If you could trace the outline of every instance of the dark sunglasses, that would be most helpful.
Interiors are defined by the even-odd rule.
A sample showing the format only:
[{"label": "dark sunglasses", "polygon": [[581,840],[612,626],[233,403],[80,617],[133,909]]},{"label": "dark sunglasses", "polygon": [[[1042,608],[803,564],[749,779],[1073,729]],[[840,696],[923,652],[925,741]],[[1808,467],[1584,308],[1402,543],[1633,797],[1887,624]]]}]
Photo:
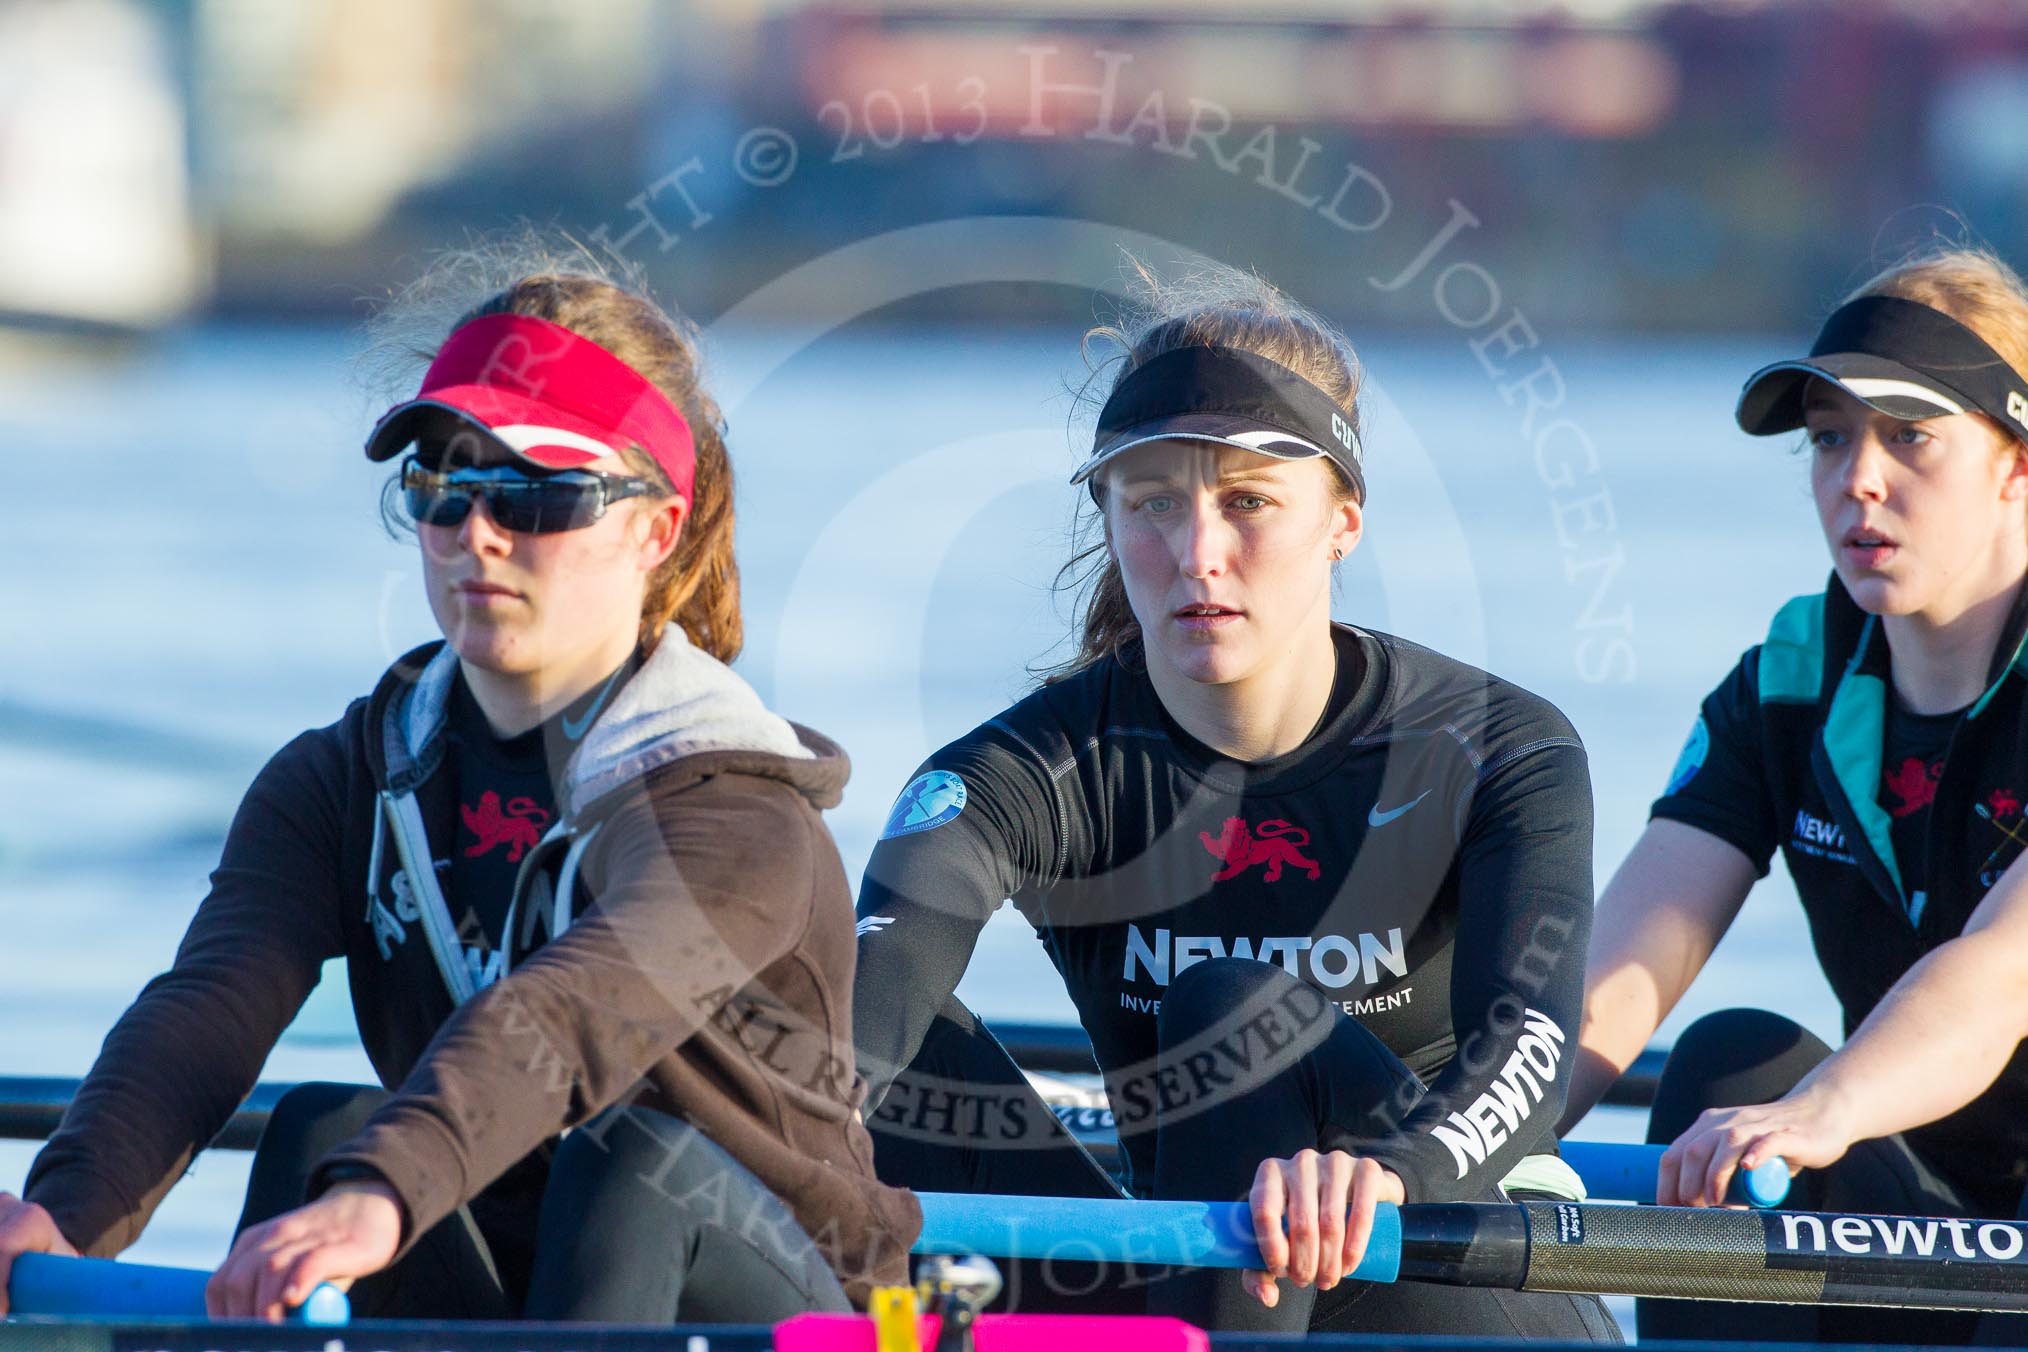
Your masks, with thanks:
[{"label": "dark sunglasses", "polygon": [[483,500],[492,519],[504,530],[522,533],[549,533],[581,529],[599,520],[612,503],[654,492],[654,485],[641,478],[604,476],[574,469],[534,475],[515,465],[432,469],[414,455],[403,463],[401,482],[404,506],[416,523],[456,528],[465,521],[475,497]]}]

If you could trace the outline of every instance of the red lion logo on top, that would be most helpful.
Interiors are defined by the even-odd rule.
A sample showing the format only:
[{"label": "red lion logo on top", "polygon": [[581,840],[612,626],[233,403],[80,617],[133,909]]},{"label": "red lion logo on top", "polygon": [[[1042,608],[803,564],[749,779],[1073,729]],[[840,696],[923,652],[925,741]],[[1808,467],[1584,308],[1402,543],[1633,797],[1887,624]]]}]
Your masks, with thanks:
[{"label": "red lion logo on top", "polygon": [[550,815],[530,798],[520,795],[507,802],[504,812],[498,792],[488,790],[482,793],[477,809],[460,805],[460,812],[465,824],[478,838],[477,843],[465,849],[466,857],[482,856],[504,842],[511,848],[506,862],[518,862],[526,850],[537,844]]},{"label": "red lion logo on top", "polygon": [[1883,772],[1882,785],[1901,799],[1901,805],[1888,807],[1889,812],[1897,818],[1907,816],[1932,803],[1941,771],[1941,762],[1926,764],[1918,757],[1907,757],[1898,771]]},{"label": "red lion logo on top", "polygon": [[1225,820],[1221,835],[1215,838],[1206,832],[1198,833],[1205,848],[1225,865],[1212,881],[1227,881],[1257,864],[1265,865],[1264,881],[1278,882],[1285,864],[1304,869],[1311,880],[1319,879],[1322,866],[1299,851],[1311,839],[1308,831],[1281,819],[1264,820],[1251,829],[1243,818],[1235,816]]}]

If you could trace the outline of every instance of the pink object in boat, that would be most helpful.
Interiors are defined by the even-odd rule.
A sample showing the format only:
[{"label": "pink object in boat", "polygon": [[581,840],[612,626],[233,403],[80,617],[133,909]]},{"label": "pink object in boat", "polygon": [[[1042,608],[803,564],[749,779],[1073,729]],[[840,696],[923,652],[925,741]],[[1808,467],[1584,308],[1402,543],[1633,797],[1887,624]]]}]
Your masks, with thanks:
[{"label": "pink object in boat", "polygon": [[[1144,1316],[981,1315],[973,1326],[976,1352],[1170,1352],[1209,1352],[1209,1336],[1200,1328],[1175,1318]],[[876,1337],[872,1318],[861,1315],[806,1314],[777,1325],[774,1331],[775,1352],[876,1352]],[[941,1323],[939,1316],[925,1315],[918,1319],[919,1344],[924,1349],[934,1349]]]}]

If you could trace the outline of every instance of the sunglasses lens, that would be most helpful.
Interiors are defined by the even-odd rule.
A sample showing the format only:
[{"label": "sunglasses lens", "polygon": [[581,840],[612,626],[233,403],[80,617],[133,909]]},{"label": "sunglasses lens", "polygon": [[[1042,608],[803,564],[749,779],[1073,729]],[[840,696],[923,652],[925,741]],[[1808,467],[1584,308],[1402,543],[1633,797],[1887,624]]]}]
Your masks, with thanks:
[{"label": "sunglasses lens", "polygon": [[578,480],[534,479],[491,484],[480,490],[493,517],[505,529],[518,532],[547,533],[579,529],[597,520],[603,513],[603,491],[598,483]]},{"label": "sunglasses lens", "polygon": [[[464,523],[474,497],[484,499],[489,515],[501,529],[519,533],[549,533],[579,529],[593,523],[603,515],[610,485],[622,486],[636,482],[631,480],[608,481],[578,474],[532,477],[512,468],[466,469],[437,472],[413,461],[403,470],[404,505],[416,523],[454,528]],[[629,496],[622,487],[614,496]]]},{"label": "sunglasses lens", "polygon": [[402,484],[404,506],[410,517],[419,525],[454,527],[461,525],[470,508],[470,493],[451,485],[448,476],[427,470],[412,462],[404,468]]}]

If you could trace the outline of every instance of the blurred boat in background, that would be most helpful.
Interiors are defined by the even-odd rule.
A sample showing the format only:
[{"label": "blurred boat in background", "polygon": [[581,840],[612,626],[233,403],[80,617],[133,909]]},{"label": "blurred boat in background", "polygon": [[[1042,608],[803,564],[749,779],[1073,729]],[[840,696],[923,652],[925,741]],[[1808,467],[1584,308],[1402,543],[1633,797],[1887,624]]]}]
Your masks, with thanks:
[{"label": "blurred boat in background", "polygon": [[0,4],[0,323],[116,330],[153,327],[175,319],[201,298],[207,286],[191,191],[184,92],[177,77],[170,28],[144,9],[112,0]]}]

